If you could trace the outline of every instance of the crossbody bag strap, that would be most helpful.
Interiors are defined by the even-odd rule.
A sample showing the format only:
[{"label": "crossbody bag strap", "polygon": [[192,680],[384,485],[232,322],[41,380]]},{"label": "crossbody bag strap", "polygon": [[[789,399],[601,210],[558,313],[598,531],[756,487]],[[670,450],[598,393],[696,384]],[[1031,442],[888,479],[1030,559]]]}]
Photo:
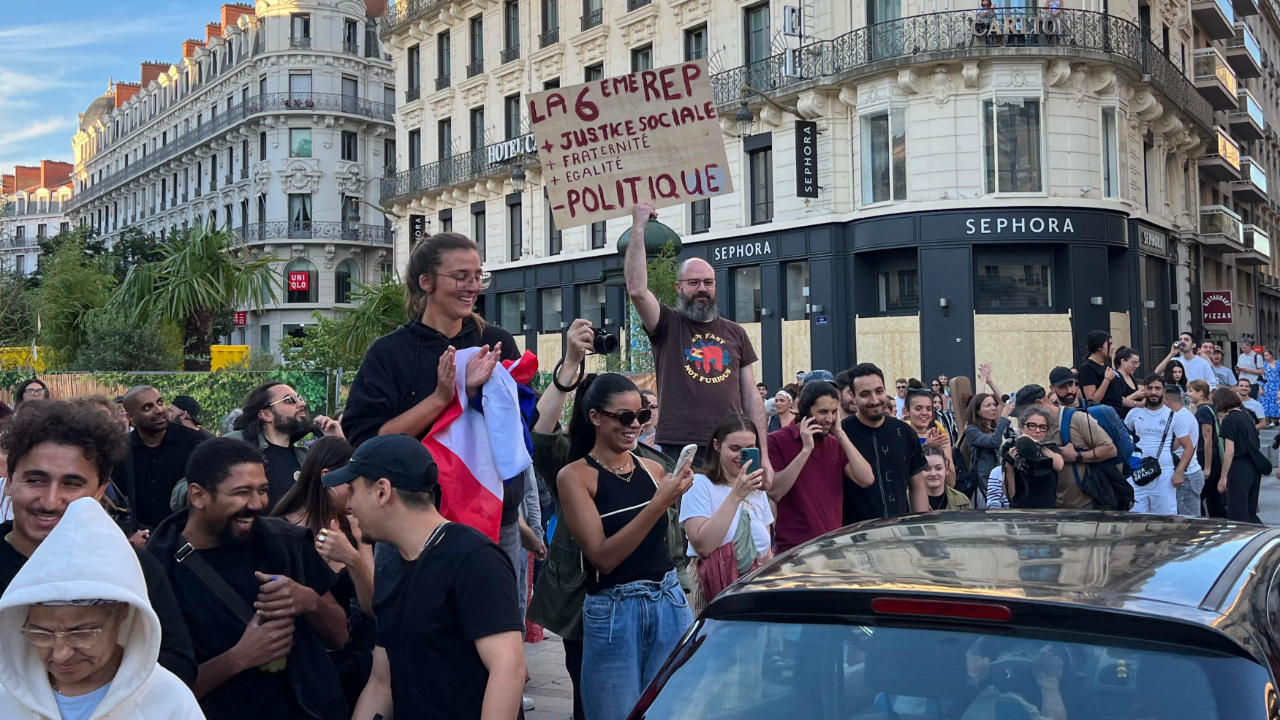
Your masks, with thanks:
[{"label": "crossbody bag strap", "polygon": [[1165,427],[1160,443],[1157,447],[1155,455],[1158,462],[1159,455],[1162,451],[1164,443],[1167,438],[1175,412],[1174,410],[1170,409],[1170,414]]},{"label": "crossbody bag strap", "polygon": [[217,572],[209,565],[205,559],[195,552],[193,547],[183,536],[179,535],[182,545],[175,555],[175,560],[186,567],[239,619],[246,625],[250,624],[255,614],[253,610]]}]

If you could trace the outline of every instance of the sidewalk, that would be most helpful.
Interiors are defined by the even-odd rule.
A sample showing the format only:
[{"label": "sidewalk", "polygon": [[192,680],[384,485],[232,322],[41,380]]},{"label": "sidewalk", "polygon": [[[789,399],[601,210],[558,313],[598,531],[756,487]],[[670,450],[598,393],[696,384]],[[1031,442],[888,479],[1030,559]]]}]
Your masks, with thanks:
[{"label": "sidewalk", "polygon": [[530,681],[524,687],[524,695],[534,699],[534,710],[525,713],[526,720],[570,720],[573,711],[572,688],[565,666],[563,645],[559,637],[546,630],[544,641],[535,644],[525,643],[524,649]]}]

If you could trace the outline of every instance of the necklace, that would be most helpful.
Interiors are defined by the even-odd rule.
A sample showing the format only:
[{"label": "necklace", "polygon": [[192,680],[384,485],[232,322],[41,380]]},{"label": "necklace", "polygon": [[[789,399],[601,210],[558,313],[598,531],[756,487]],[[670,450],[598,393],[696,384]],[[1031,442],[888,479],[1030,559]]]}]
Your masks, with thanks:
[{"label": "necklace", "polygon": [[426,554],[439,540],[442,536],[442,530],[451,522],[445,519],[431,534],[424,544],[422,553],[420,553],[419,557]]},{"label": "necklace", "polygon": [[636,470],[636,466],[633,461],[631,471],[624,475],[622,469],[625,465],[615,468],[608,465],[593,454],[590,456],[604,468],[625,482],[630,482]]}]

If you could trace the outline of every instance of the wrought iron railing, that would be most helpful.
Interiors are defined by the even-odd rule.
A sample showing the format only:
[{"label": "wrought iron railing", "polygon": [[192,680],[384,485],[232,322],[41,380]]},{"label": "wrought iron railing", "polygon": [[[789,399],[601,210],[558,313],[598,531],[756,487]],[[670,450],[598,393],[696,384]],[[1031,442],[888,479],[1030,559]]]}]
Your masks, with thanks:
[{"label": "wrought iron railing", "polygon": [[438,75],[435,81],[435,87],[437,91],[440,91],[449,88],[451,85],[451,76],[448,74]]},{"label": "wrought iron railing", "polygon": [[585,13],[581,18],[581,30],[585,31],[602,24],[603,16],[603,8]]},{"label": "wrought iron railing", "polygon": [[[1212,107],[1175,63],[1142,35],[1139,26],[1120,17],[1083,10],[1022,10],[954,11],[906,17],[856,29],[834,39],[810,43],[795,51],[793,67],[788,68],[785,54],[775,55],[713,75],[712,80],[715,100],[723,109],[745,101],[752,105],[762,99],[742,89],[743,85],[772,94],[818,81],[841,82],[851,77],[884,69],[882,63],[931,61],[930,55],[981,56],[1000,54],[1036,54],[1036,49],[1097,51],[1121,58],[1136,70],[1151,76],[1152,83],[1202,127],[1212,127]],[[583,30],[589,26],[583,16]]]},{"label": "wrought iron railing", "polygon": [[540,34],[539,38],[540,48],[544,48],[557,43],[561,40],[559,38],[560,32],[558,26]]},{"label": "wrought iron railing", "polygon": [[271,221],[254,223],[241,227],[243,239],[248,243],[261,242],[278,239],[307,239],[338,240],[379,244],[391,244],[392,238],[391,229],[381,225],[357,224],[332,221]]},{"label": "wrought iron railing", "polygon": [[490,147],[507,144],[511,141],[502,141],[395,174],[381,179],[381,200],[385,202],[413,194],[471,181],[487,176],[511,172],[511,167],[517,160],[513,158],[500,162],[490,162]]},{"label": "wrought iron railing", "polygon": [[452,0],[396,0],[393,5],[389,6],[381,22],[380,35],[384,37],[406,23],[435,8],[448,4]]},{"label": "wrought iron railing", "polygon": [[641,7],[652,4],[652,0],[627,0],[627,11],[631,12]]},{"label": "wrought iron railing", "polygon": [[500,51],[500,64],[506,64],[520,57],[520,46],[518,44],[505,48]]},{"label": "wrought iron railing", "polygon": [[420,86],[408,88],[405,92],[405,103],[413,102],[419,99],[421,90]]},{"label": "wrought iron railing", "polygon": [[[394,117],[394,107],[388,104],[346,95],[319,93],[275,93],[250,97],[208,122],[200,125],[143,159],[109,175],[105,175],[92,186],[73,195],[68,204],[68,210],[79,207],[162,163],[180,155],[193,147],[257,114],[286,111],[330,112],[351,114],[391,123]],[[196,197],[200,195],[200,188],[196,187]]]},{"label": "wrought iron railing", "polygon": [[290,37],[290,49],[307,49],[311,48],[311,37]]},{"label": "wrought iron railing", "polygon": [[466,66],[467,77],[471,78],[481,74],[484,70],[484,66],[483,59],[478,59]]}]

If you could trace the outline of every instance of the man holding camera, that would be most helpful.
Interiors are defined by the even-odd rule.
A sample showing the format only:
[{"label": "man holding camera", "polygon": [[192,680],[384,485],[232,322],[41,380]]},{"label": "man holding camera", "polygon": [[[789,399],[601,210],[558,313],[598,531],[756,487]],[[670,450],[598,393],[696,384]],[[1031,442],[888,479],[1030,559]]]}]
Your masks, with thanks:
[{"label": "man holding camera", "polygon": [[[711,265],[699,257],[682,262],[676,279],[680,308],[675,309],[662,305],[649,289],[644,237],[647,222],[657,215],[651,205],[639,202],[633,210],[632,240],[625,251],[624,268],[628,294],[652,343],[660,404],[665,407],[657,426],[657,441],[672,457],[687,443],[700,447],[695,461],[700,465],[715,426],[728,413],[743,412],[753,419],[761,439],[767,435],[764,409],[752,367],[758,358],[742,326],[718,316],[715,273]],[[760,447],[767,488],[773,481],[766,445]]]}]

